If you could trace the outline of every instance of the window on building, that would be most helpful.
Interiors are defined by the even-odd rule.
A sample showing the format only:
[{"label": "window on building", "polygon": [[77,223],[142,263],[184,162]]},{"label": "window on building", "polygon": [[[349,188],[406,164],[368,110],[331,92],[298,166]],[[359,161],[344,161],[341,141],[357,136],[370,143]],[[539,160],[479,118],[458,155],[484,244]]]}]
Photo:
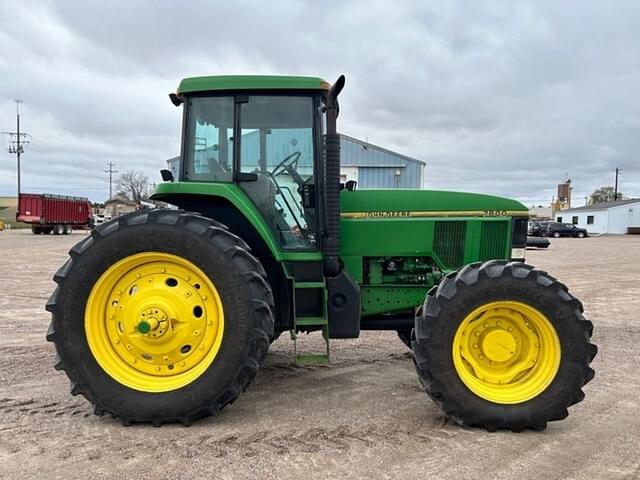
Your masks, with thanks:
[{"label": "window on building", "polygon": [[587,215],[587,224],[590,225],[594,224],[594,217],[593,215],[589,215],[588,217]]},{"label": "window on building", "polygon": [[573,216],[572,219],[572,224],[577,226],[578,222],[579,217],[577,216]]},{"label": "window on building", "polygon": [[556,220],[558,223],[562,223],[563,218],[562,216],[558,216]]}]

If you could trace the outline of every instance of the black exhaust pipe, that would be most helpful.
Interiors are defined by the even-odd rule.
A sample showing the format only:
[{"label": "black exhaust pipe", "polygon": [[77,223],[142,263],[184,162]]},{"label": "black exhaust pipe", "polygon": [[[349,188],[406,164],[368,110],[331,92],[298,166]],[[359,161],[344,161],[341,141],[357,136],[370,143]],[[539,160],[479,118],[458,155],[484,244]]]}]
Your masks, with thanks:
[{"label": "black exhaust pipe", "polygon": [[340,138],[337,132],[337,118],[339,114],[339,105],[337,99],[345,84],[345,78],[342,74],[330,88],[327,95],[325,106],[327,114],[327,129],[324,141],[325,166],[324,170],[325,174],[324,182],[325,212],[326,231],[323,243],[323,250],[325,261],[325,275],[330,276],[336,276],[340,271],[339,257],[340,239],[340,205],[339,201],[340,191]]}]

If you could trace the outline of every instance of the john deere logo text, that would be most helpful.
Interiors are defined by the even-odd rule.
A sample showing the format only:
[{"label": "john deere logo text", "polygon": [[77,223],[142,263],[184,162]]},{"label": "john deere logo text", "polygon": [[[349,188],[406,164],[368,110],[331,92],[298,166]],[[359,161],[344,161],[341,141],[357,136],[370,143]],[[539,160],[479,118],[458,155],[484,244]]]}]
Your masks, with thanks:
[{"label": "john deere logo text", "polygon": [[373,211],[371,212],[365,212],[365,218],[388,218],[407,217],[411,216],[409,211]]}]

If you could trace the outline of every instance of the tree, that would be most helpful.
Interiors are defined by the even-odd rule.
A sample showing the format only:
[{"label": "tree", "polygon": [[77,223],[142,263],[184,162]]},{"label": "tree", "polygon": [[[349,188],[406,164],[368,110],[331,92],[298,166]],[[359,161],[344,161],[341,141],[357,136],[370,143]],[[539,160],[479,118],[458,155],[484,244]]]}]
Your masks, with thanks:
[{"label": "tree", "polygon": [[[595,190],[590,196],[590,204],[594,204],[606,202],[614,201],[614,187],[610,186],[604,186]],[[617,192],[617,199],[622,199],[623,197],[622,192]]]},{"label": "tree", "polygon": [[147,197],[150,189],[149,181],[148,177],[140,172],[130,170],[125,173],[121,174],[117,184],[118,194],[122,195],[138,204]]}]

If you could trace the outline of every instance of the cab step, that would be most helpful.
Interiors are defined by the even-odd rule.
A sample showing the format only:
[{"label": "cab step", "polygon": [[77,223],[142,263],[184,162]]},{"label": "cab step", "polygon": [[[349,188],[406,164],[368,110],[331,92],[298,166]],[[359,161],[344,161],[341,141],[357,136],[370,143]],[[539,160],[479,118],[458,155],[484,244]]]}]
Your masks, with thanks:
[{"label": "cab step", "polygon": [[[291,331],[291,335],[294,345],[295,364],[299,366],[326,364],[330,362],[330,350],[327,311],[327,296],[326,285],[324,281],[316,282],[294,282],[294,312],[296,312],[295,305],[295,290],[302,289],[316,289],[321,291],[322,303],[322,309],[321,316],[295,316],[294,321],[294,327]],[[299,352],[299,346],[297,341],[300,329],[306,330],[314,327],[321,331],[324,345],[320,353],[303,353]]]}]

